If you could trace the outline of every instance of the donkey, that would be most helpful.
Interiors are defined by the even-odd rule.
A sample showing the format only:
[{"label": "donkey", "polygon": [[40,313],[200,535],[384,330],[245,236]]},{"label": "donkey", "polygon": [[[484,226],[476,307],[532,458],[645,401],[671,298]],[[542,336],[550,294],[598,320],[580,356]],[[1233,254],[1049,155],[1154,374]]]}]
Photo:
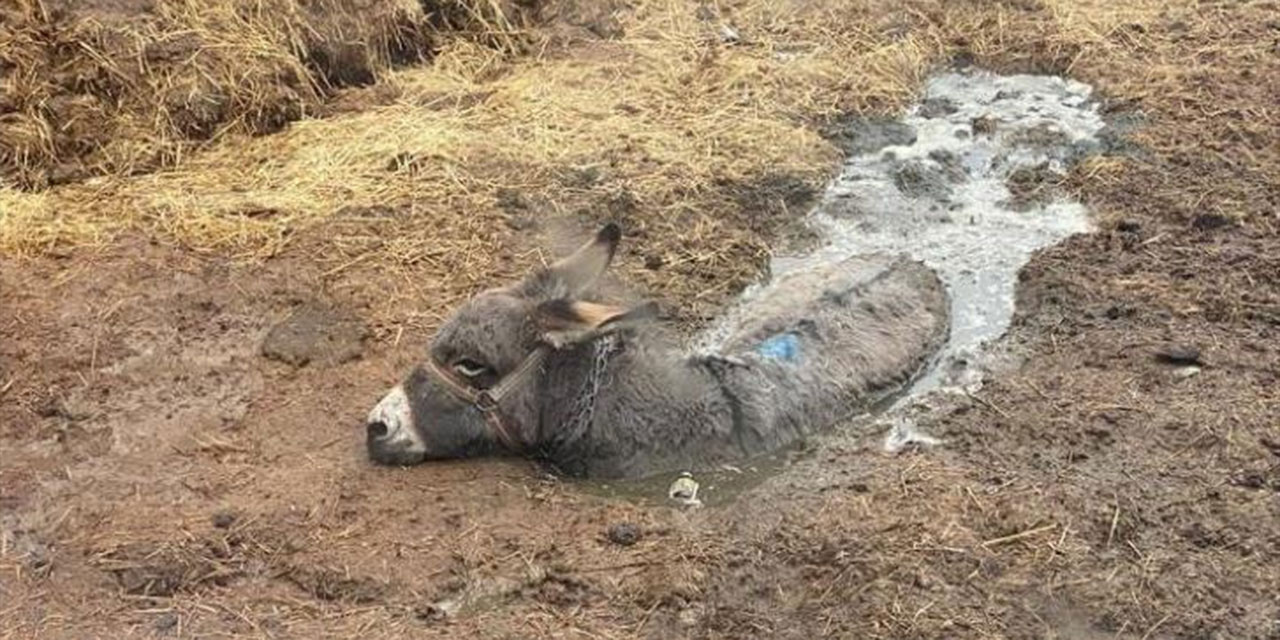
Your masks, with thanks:
[{"label": "donkey", "polygon": [[677,470],[696,470],[769,452],[868,408],[903,388],[939,349],[949,330],[948,302],[944,287],[933,270],[904,256],[875,254],[851,257],[831,265],[783,275],[729,316],[728,333],[712,353],[687,353],[658,334],[652,302],[626,308],[592,299],[594,286],[613,260],[621,235],[619,227],[609,223],[575,252],[516,283],[482,292],[464,304],[443,324],[429,346],[427,358],[373,408],[367,420],[367,450],[374,462],[406,466],[428,460],[503,454],[535,457],[570,476],[605,478],[635,477]]}]

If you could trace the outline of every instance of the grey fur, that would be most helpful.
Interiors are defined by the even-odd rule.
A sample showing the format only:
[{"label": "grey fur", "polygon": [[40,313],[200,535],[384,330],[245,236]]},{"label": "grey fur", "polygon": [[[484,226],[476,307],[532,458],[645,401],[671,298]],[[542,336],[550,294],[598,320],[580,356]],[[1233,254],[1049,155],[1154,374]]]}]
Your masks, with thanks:
[{"label": "grey fur", "polygon": [[[948,331],[948,305],[944,287],[932,269],[903,257],[879,254],[853,257],[825,267],[788,275],[736,311],[737,323],[716,354],[692,356],[658,335],[645,313],[620,314],[597,326],[587,317],[576,330],[565,331],[563,316],[550,323],[544,316],[555,296],[585,296],[612,258],[619,235],[611,224],[574,255],[514,286],[484,292],[463,305],[440,329],[430,348],[430,356],[450,368],[461,359],[493,369],[475,380],[480,387],[492,385],[542,343],[557,345],[540,372],[502,401],[502,415],[532,446],[530,451],[571,476],[632,477],[679,469],[697,469],[774,450],[859,412],[902,389],[943,343]],[[455,398],[419,367],[402,386],[411,403],[411,427],[427,451],[421,458],[451,458],[499,452],[480,412]],[[800,352],[794,362],[767,356],[757,349],[764,340],[793,331]],[[375,460],[391,463],[417,462],[400,452],[380,450],[371,427],[368,451]]]}]

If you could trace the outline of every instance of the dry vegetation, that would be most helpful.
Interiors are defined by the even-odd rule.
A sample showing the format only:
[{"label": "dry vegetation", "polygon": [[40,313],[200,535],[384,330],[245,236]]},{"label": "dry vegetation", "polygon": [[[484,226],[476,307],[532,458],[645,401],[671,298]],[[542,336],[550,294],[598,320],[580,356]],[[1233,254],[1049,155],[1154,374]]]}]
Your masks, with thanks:
[{"label": "dry vegetation", "polygon": [[390,67],[427,61],[438,47],[443,33],[464,34],[499,48],[511,48],[513,24],[500,5],[441,2],[319,0],[312,2],[194,2],[22,0],[0,12],[0,67],[5,73],[0,173],[11,186],[30,190],[74,182],[96,175],[132,175],[173,165],[199,143],[228,135],[273,133],[305,115],[315,115],[338,89],[374,85]]},{"label": "dry vegetation", "polygon": [[[695,322],[751,278],[834,170],[841,152],[832,135],[848,115],[891,112],[907,102],[930,69],[959,58],[997,69],[1064,73],[1098,86],[1114,115],[1142,114],[1133,154],[1093,158],[1064,183],[1096,210],[1103,232],[1044,254],[1028,269],[1015,336],[1032,356],[1023,371],[932,417],[951,445],[934,454],[884,457],[838,443],[819,452],[822,469],[780,480],[747,515],[672,516],[621,506],[590,506],[567,487],[502,476],[474,495],[451,496],[486,473],[441,469],[438,488],[352,469],[337,452],[315,451],[322,466],[290,461],[315,443],[293,432],[272,439],[232,433],[275,457],[216,441],[192,455],[216,459],[202,478],[247,501],[268,484],[312,509],[297,515],[282,497],[227,529],[209,527],[204,502],[159,523],[163,495],[135,497],[136,521],[110,511],[121,531],[67,531],[52,508],[47,534],[91,562],[60,571],[71,598],[134,622],[163,614],[249,635],[513,631],[513,635],[678,636],[691,614],[705,636],[1044,637],[1046,627],[1074,637],[1265,637],[1279,586],[1275,530],[1277,325],[1280,321],[1280,109],[1280,6],[1273,0],[973,0],[726,2],[632,1],[599,8],[562,4],[331,2],[159,1],[139,23],[88,6],[21,3],[0,15],[0,252],[26,258],[87,256],[124,238],[268,265],[306,265],[313,280],[367,299],[371,318],[424,334],[457,299],[534,261],[561,219],[573,225],[618,218],[633,240],[623,264],[631,281],[671,298]],[[1204,373],[1179,387],[1147,357],[1152,343],[1178,338],[1212,345]],[[424,601],[490,584],[500,604],[436,628]],[[647,538],[627,550],[564,535],[595,532],[623,516],[644,524]],[[415,521],[417,505],[377,500],[382,490],[419,496],[447,515]],[[0,380],[0,396],[35,398],[41,374]],[[89,589],[95,571],[111,572],[125,593],[123,605]],[[370,301],[361,284],[401,280],[404,286]],[[321,375],[307,401],[333,409]],[[304,423],[315,415],[289,404],[280,415]],[[249,282],[253,305],[270,296],[264,283]],[[402,300],[431,300],[430,311],[407,311]],[[478,524],[448,528],[450,512]],[[241,284],[219,275],[218,296]]]},{"label": "dry vegetation", "polygon": [[[104,241],[123,229],[139,229],[195,247],[257,257],[273,255],[329,224],[342,232],[318,232],[331,267],[376,258],[386,264],[438,263],[439,272],[495,273],[499,265],[450,256],[493,255],[514,229],[559,216],[622,219],[649,266],[663,266],[661,283],[686,301],[696,289],[711,303],[752,277],[765,258],[766,246],[834,171],[838,150],[821,135],[844,115],[891,111],[910,98],[923,73],[959,54],[996,67],[1071,73],[1149,111],[1167,127],[1152,129],[1154,149],[1172,153],[1198,125],[1164,123],[1191,111],[1225,109],[1210,89],[1229,85],[1263,98],[1267,87],[1248,78],[1269,63],[1267,4],[1167,6],[1166,2],[914,2],[892,8],[882,3],[749,2],[696,5],[668,0],[583,9],[566,3],[529,7],[371,1],[317,3],[159,2],[141,22],[35,4],[9,11],[0,34],[0,59],[10,69],[4,92],[0,246],[23,254]],[[1227,126],[1254,151],[1232,161],[1275,177],[1275,150],[1262,143],[1274,114],[1263,99]],[[653,273],[639,273],[646,285],[660,282]],[[429,58],[430,65],[396,66]]]}]

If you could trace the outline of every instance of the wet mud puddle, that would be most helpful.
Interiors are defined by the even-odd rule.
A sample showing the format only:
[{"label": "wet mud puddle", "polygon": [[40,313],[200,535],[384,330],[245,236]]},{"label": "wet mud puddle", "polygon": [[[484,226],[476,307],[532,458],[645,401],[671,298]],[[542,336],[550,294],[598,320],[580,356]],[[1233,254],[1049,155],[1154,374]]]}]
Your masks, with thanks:
[{"label": "wet mud puddle", "polygon": [[[808,221],[824,242],[817,250],[800,256],[776,256],[770,267],[774,276],[840,260],[850,255],[877,252],[905,253],[936,270],[948,288],[952,314],[949,341],[908,390],[876,413],[891,424],[885,444],[890,450],[929,437],[916,431],[900,409],[932,393],[969,390],[980,384],[997,340],[1005,333],[1013,316],[1017,275],[1034,252],[1092,228],[1085,208],[1056,189],[1072,163],[1103,149],[1105,123],[1088,85],[1054,76],[1002,75],[977,72],[940,74],[927,81],[921,98],[901,119],[851,122],[845,134],[853,141],[842,172],[831,184]],[[726,503],[787,466],[795,451],[783,451],[730,468],[697,474],[699,503]],[[675,473],[659,477],[590,488],[591,492],[648,502],[665,501]],[[770,294],[769,281],[745,291],[742,298]],[[704,348],[720,330],[713,326],[699,342]]]}]

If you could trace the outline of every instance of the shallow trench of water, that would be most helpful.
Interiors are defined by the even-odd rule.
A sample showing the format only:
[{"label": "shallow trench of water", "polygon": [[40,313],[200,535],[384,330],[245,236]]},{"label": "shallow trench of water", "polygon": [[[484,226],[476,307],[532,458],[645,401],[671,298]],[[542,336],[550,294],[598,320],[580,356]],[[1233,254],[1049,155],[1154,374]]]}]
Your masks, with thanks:
[{"label": "shallow trench of water", "polygon": [[[933,394],[971,391],[981,383],[1013,316],[1018,273],[1036,251],[1092,229],[1086,207],[1054,190],[1072,164],[1104,148],[1106,125],[1089,85],[1055,76],[1001,75],[980,71],[937,74],[926,82],[920,100],[896,120],[859,120],[847,126],[852,148],[839,175],[830,184],[807,221],[822,239],[819,248],[803,255],[775,256],[769,269],[773,276],[834,262],[854,254],[877,252],[905,253],[936,270],[948,289],[952,315],[949,339],[933,361],[902,394],[857,421],[885,425],[885,448],[892,450],[911,442],[936,443],[914,427],[905,409]],[[709,505],[727,502],[788,466],[795,451],[784,450],[744,462],[741,466],[697,473],[699,502]],[[674,473],[612,484],[589,483],[588,492],[647,502],[665,502]],[[712,351],[736,318],[731,308],[723,319],[695,339],[693,349]],[[770,295],[771,280],[745,290],[741,299]]]}]

